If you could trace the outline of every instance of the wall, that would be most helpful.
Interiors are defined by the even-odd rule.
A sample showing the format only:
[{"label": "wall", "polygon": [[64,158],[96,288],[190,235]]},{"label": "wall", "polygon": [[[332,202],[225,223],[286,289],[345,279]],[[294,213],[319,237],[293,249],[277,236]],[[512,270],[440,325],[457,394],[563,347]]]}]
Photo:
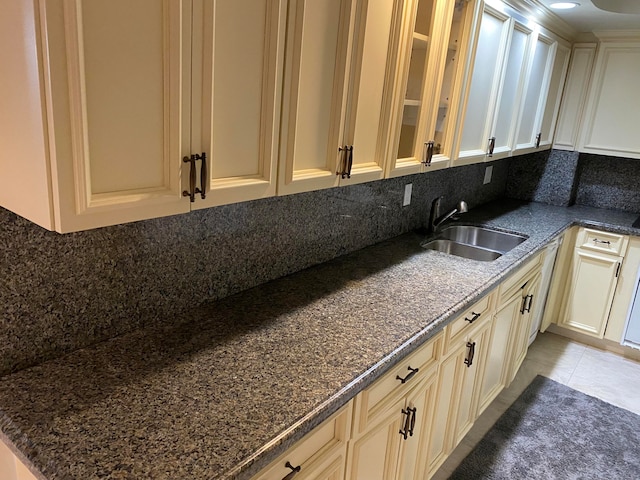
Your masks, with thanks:
[{"label": "wall", "polygon": [[556,150],[552,150],[514,157],[509,165],[506,195],[511,198],[534,201],[563,206],[575,204],[640,213],[640,160]]},{"label": "wall", "polygon": [[[473,165],[347,187],[273,198],[197,211],[187,214],[62,235],[47,231],[0,207],[0,339],[0,374],[6,374],[73,350],[153,323],[189,321],[189,309],[194,305],[218,299],[425,225],[432,198],[444,195],[443,212],[462,198],[468,202],[470,208],[502,196],[505,190],[508,162],[494,161],[493,180],[488,186],[482,184],[486,164]],[[401,207],[406,183],[414,183],[411,206]]]}]

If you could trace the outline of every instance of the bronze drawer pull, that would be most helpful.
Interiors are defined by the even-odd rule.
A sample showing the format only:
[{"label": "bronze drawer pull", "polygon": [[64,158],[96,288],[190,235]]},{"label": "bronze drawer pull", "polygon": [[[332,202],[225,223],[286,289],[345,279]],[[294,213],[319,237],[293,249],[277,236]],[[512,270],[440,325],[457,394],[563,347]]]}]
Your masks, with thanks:
[{"label": "bronze drawer pull", "polygon": [[408,365],[408,370],[410,370],[410,373],[409,373],[403,378],[398,375],[397,374],[396,379],[400,381],[402,385],[403,384],[409,381],[419,370],[419,368],[414,369],[409,366]]},{"label": "bronze drawer pull", "polygon": [[293,467],[289,461],[287,461],[285,465],[285,467],[290,469],[293,471],[289,473],[281,480],[290,480],[294,478],[301,469],[301,466]]}]

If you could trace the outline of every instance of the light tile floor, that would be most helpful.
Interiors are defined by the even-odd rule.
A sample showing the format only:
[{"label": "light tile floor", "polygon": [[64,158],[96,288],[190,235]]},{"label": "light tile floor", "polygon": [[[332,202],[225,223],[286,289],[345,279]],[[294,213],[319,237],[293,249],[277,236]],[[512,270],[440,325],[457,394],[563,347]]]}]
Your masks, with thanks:
[{"label": "light tile floor", "polygon": [[638,414],[640,414],[640,363],[569,339],[552,333],[540,334],[530,347],[526,358],[510,387],[502,392],[477,420],[474,426],[434,476],[432,480],[445,480],[514,401],[537,375],[545,376],[572,388]]}]

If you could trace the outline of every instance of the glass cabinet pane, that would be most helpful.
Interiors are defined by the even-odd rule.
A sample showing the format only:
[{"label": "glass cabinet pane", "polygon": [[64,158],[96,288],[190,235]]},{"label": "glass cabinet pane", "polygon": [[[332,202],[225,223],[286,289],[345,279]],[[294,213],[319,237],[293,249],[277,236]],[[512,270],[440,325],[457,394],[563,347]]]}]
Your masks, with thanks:
[{"label": "glass cabinet pane", "polygon": [[415,156],[417,134],[420,128],[421,110],[423,103],[428,62],[431,43],[431,31],[433,26],[434,0],[420,0],[417,5],[416,14],[412,38],[412,44],[407,81],[397,158],[409,158]]},{"label": "glass cabinet pane", "polygon": [[466,0],[456,0],[454,10],[449,38],[447,45],[447,54],[436,121],[434,136],[434,154],[440,154],[444,143],[449,111],[450,113],[450,102],[456,76],[461,61],[462,47],[461,40],[463,33],[465,14],[468,3]]}]

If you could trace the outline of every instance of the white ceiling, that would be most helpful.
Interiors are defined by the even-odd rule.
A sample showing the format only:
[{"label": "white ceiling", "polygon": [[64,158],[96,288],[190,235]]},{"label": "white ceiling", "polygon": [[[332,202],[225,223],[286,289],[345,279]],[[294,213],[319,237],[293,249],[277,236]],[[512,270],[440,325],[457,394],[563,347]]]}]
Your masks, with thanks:
[{"label": "white ceiling", "polygon": [[[574,28],[579,32],[590,32],[602,30],[640,30],[640,0],[574,0],[581,4],[577,7],[569,10],[550,10],[563,20]],[[636,12],[638,13],[616,13],[598,8],[595,4],[600,5],[605,8],[618,11]],[[543,5],[547,6],[559,0],[539,0]]]}]

